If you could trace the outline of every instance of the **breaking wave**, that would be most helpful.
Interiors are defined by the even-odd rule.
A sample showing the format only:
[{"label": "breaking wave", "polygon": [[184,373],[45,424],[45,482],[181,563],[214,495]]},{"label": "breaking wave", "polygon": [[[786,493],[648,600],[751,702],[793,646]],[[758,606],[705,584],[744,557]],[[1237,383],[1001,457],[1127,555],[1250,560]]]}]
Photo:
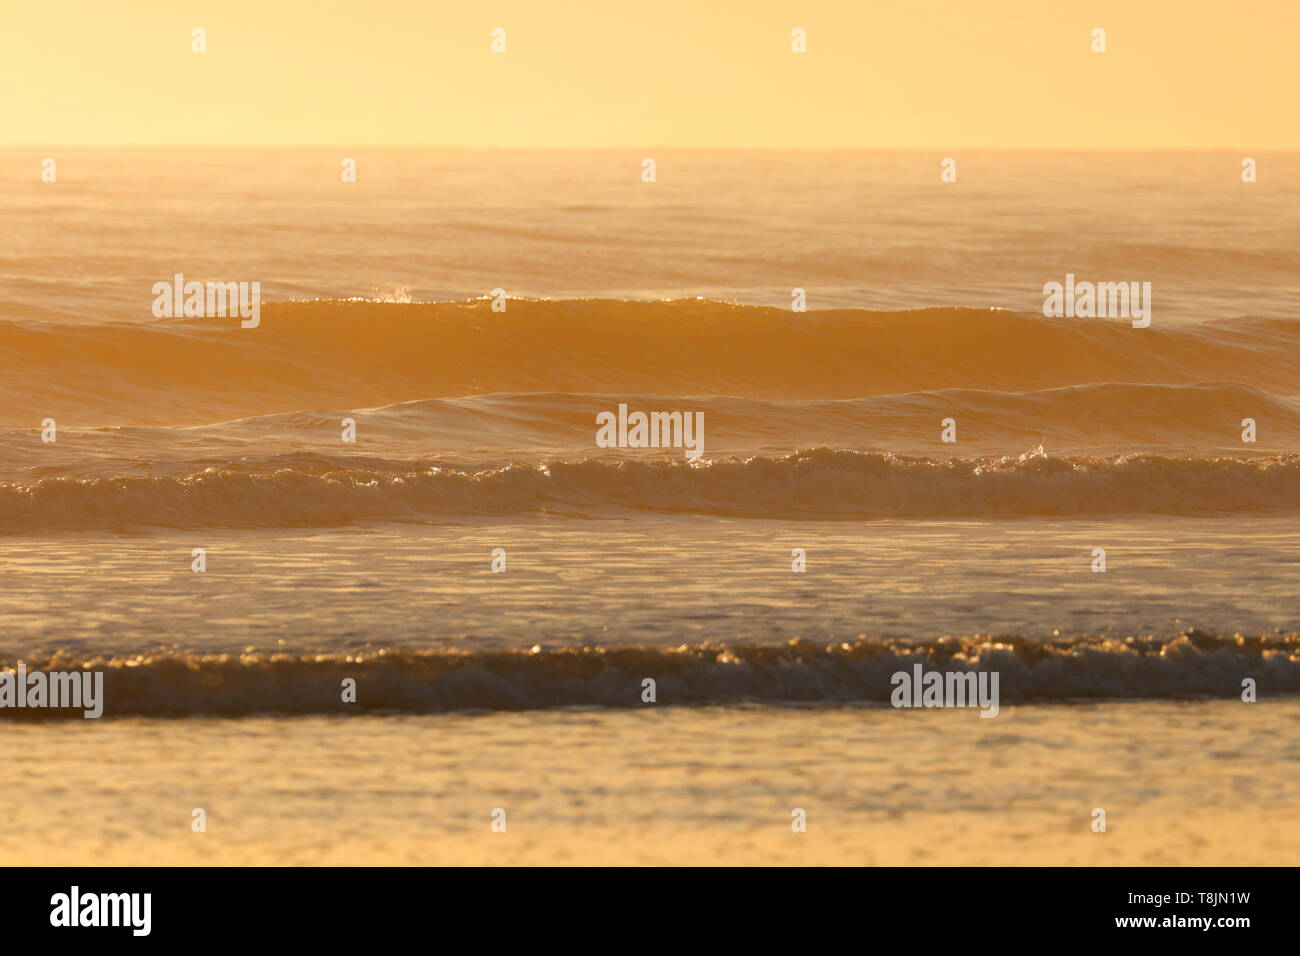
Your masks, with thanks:
[{"label": "breaking wave", "polygon": [[1204,514],[1289,511],[1300,508],[1300,455],[1249,458],[1118,455],[1106,457],[1058,457],[1039,452],[1013,457],[944,460],[820,448],[783,456],[714,459],[696,462],[675,458],[640,460],[581,459],[506,465],[477,471],[376,462],[362,469],[344,459],[301,455],[173,475],[94,477],[59,476],[0,484],[0,531],[111,529],[126,527],[293,527],[433,519],[447,515],[596,514],[617,511],[702,514],[767,518],[850,518],[946,516],[1007,517],[1021,515]]},{"label": "breaking wave", "polygon": [[[398,652],[390,650],[331,654],[142,654],[125,657],[85,656],[67,652],[25,661],[28,671],[104,670],[105,716],[300,714],[525,710],[560,706],[642,707],[643,679],[655,679],[657,705],[704,705],[743,702],[888,703],[892,674],[920,663],[928,672],[998,671],[1001,704],[1113,699],[1239,698],[1244,676],[1270,695],[1300,693],[1300,634],[1225,638],[1192,630],[1172,637],[1085,637],[1042,643],[1011,637],[972,636],[909,644],[862,639],[829,644],[800,639],[777,645],[705,644],[672,648],[608,647],[556,650]],[[38,719],[70,715],[67,711],[5,709],[0,717]],[[342,703],[340,688],[345,677],[356,680],[356,703]]]}]

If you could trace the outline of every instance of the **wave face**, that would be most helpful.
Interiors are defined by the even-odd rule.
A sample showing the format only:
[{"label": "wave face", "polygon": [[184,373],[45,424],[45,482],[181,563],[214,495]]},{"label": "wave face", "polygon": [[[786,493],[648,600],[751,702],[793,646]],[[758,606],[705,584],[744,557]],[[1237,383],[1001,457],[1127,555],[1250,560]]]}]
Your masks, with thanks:
[{"label": "wave face", "polygon": [[1058,457],[1040,452],[1013,457],[942,460],[822,448],[779,457],[720,458],[706,461],[581,459],[506,465],[473,472],[433,466],[416,470],[400,463],[359,468],[344,460],[306,455],[259,465],[255,461],[178,476],[58,477],[0,484],[0,531],[115,529],[133,527],[290,527],[343,525],[369,521],[411,521],[466,514],[515,515],[542,513],[593,515],[615,511],[685,513],[764,518],[852,518],[946,516],[1008,517],[1022,515],[1211,514],[1300,510],[1300,455],[1259,458],[1170,457],[1166,456]]},{"label": "wave face", "polygon": [[[1001,704],[1115,699],[1238,698],[1244,676],[1271,694],[1300,694],[1300,636],[1222,637],[1191,631],[1171,637],[1083,637],[1046,643],[979,636],[906,644],[869,640],[825,644],[798,638],[781,645],[685,645],[675,648],[628,647],[482,652],[393,652],[297,655],[142,654],[124,658],[79,656],[65,652],[25,662],[29,671],[103,670],[105,716],[297,714],[519,710],[560,706],[642,707],[642,680],[654,678],[658,705],[702,705],[744,702],[888,703],[893,686],[890,676],[920,663],[927,672],[997,671]],[[0,709],[0,719],[80,718],[80,712]],[[357,681],[357,702],[343,704],[340,690],[345,677]]]},{"label": "wave face", "polygon": [[1300,320],[1250,319],[1135,330],[1123,321],[1050,318],[996,310],[940,309],[900,312],[841,310],[802,313],[704,300],[644,301],[511,301],[505,313],[493,313],[487,301],[442,303],[300,302],[266,304],[256,329],[241,329],[237,320],[173,320],[145,323],[100,322],[91,324],[0,322],[0,422],[26,428],[48,416],[78,426],[188,424],[311,409],[356,408],[493,393],[574,393],[729,396],[787,401],[856,398],[944,389],[1029,391],[1102,382],[1165,385],[1217,382],[1247,385],[1290,396],[1300,380]]}]

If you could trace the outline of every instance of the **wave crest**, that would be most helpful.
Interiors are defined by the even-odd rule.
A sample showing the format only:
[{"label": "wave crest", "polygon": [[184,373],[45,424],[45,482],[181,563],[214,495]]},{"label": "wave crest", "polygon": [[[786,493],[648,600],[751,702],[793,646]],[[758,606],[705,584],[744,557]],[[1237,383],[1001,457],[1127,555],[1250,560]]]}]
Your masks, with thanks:
[{"label": "wave crest", "polygon": [[409,521],[464,514],[517,515],[547,512],[589,514],[623,510],[771,518],[872,518],[877,517],[1150,514],[1208,514],[1283,511],[1300,509],[1300,455],[1242,458],[1160,456],[1060,457],[1038,452],[1012,457],[941,460],[820,448],[785,456],[713,459],[707,461],[575,459],[466,471],[438,467],[417,469],[398,463],[356,469],[324,456],[299,456],[294,466],[262,471],[250,463],[177,476],[51,477],[29,482],[0,482],[0,531],[110,529],[122,527],[274,527],[335,526],[370,521]]}]

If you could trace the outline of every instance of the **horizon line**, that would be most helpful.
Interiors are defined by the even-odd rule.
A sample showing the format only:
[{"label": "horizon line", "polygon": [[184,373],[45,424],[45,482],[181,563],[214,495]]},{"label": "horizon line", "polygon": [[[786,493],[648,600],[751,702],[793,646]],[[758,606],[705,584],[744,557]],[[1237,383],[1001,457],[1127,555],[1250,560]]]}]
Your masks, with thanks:
[{"label": "horizon line", "polygon": [[[48,142],[0,143],[0,150],[17,149],[210,149],[214,150],[293,149],[333,150],[348,149],[423,150],[525,152],[615,152],[655,150],[727,152],[920,152],[929,153],[956,152],[1017,153],[1240,153],[1246,146],[957,146],[844,146],[672,145],[668,144],[559,146],[430,144],[412,143],[204,143],[200,142],[164,143]],[[1251,148],[1252,153],[1300,153],[1300,145],[1292,147]]]}]

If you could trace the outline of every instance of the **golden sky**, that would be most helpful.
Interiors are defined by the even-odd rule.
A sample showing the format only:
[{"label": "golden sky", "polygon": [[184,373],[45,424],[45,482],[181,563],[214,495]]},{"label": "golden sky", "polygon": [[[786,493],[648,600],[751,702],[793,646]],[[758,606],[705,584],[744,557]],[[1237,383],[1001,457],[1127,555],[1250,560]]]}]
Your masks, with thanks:
[{"label": "golden sky", "polygon": [[[45,2],[7,0],[0,28],[0,143],[28,145],[125,144],[425,145],[563,148],[615,147],[1218,148],[1256,151],[1300,148],[1295,96],[1300,92],[1300,0],[990,0],[460,0],[156,0]],[[807,30],[807,53],[791,53],[791,30]],[[1091,53],[1091,30],[1105,28],[1108,52]],[[191,30],[206,29],[208,52],[191,52]],[[506,53],[490,52],[491,30],[506,29]]]}]

